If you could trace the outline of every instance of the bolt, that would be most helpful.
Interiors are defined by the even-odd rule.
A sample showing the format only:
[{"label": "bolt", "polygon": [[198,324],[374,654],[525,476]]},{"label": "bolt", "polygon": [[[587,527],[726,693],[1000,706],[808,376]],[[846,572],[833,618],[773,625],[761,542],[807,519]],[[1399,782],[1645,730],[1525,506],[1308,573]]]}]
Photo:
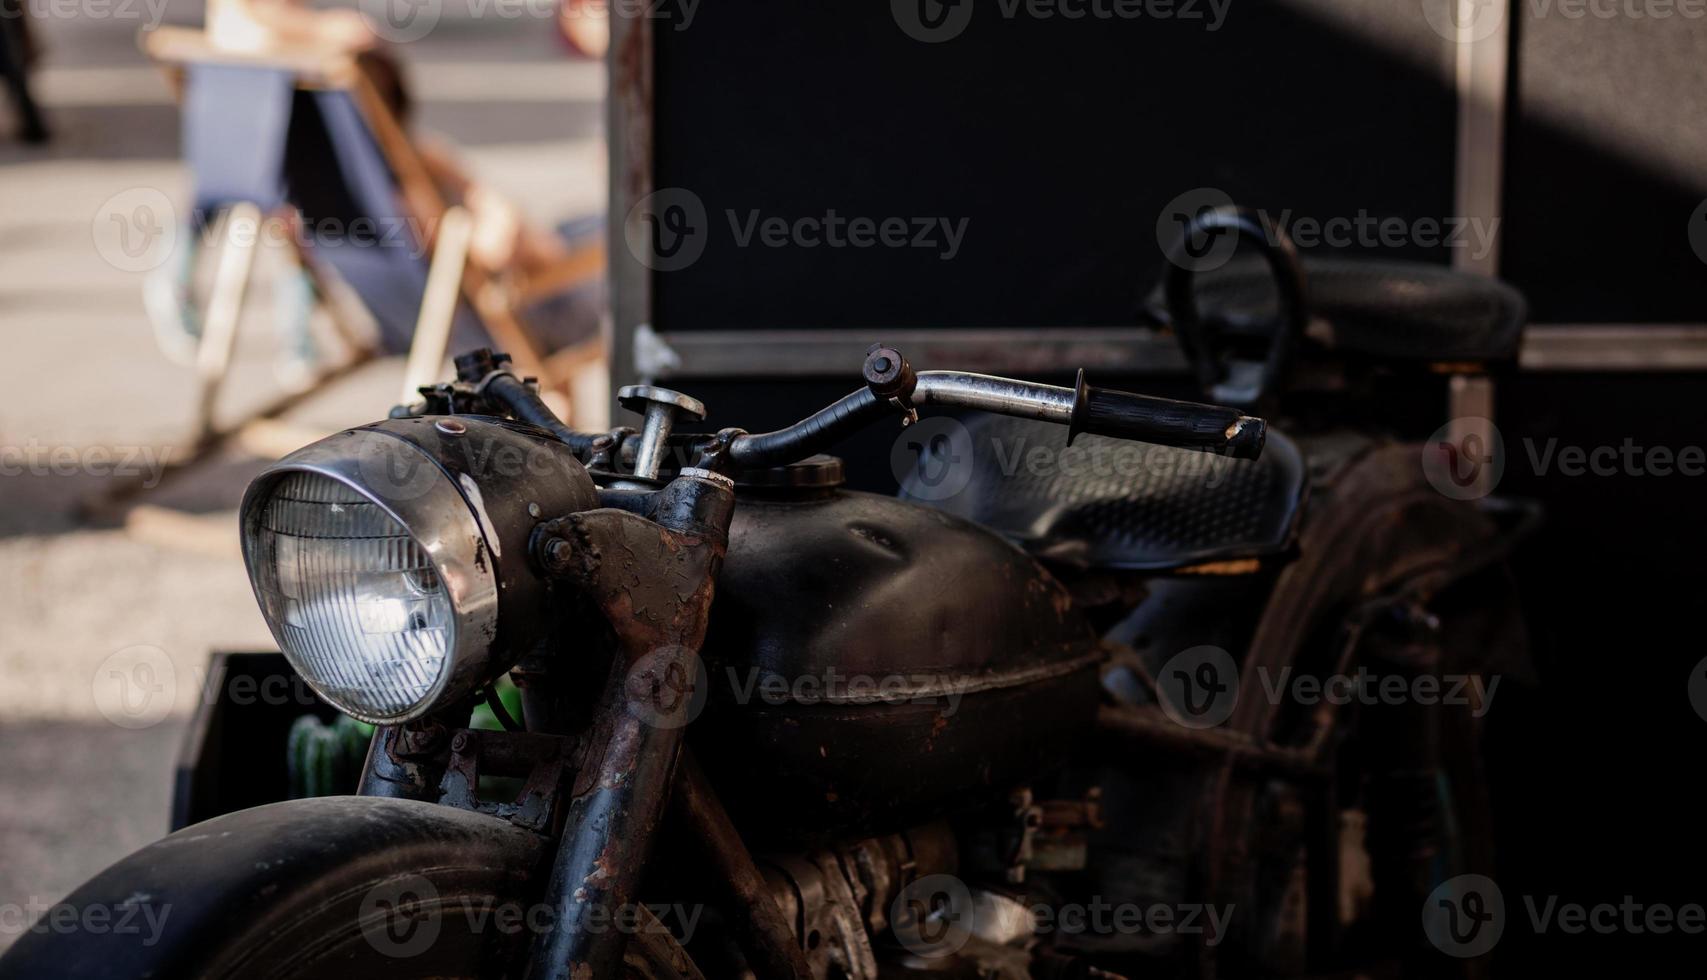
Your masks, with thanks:
[{"label": "bolt", "polygon": [[543,549],[543,560],[547,568],[553,571],[562,571],[568,567],[573,557],[573,547],[570,542],[562,538],[552,538],[545,545]]},{"label": "bolt", "polygon": [[468,737],[466,733],[458,733],[453,739],[451,747],[452,751],[459,754],[465,752],[468,747]]}]

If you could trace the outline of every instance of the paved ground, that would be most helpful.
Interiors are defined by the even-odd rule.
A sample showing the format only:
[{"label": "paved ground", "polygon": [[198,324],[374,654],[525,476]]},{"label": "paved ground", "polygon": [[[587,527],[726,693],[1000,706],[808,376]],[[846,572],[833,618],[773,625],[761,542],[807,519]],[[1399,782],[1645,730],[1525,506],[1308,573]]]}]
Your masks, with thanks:
[{"label": "paved ground", "polygon": [[[192,507],[215,532],[163,541],[81,521],[75,503],[102,486],[107,469],[127,459],[145,464],[185,449],[194,398],[187,372],[159,356],[141,310],[141,275],[112,267],[96,247],[102,204],[122,192],[155,187],[181,203],[187,182],[178,162],[177,112],[162,80],[137,51],[137,21],[91,15],[101,4],[88,0],[77,17],[36,21],[49,51],[37,84],[58,133],[53,146],[34,150],[0,139],[0,348],[7,364],[0,401],[0,448],[9,451],[0,484],[0,836],[0,906],[56,900],[91,873],[165,831],[172,760],[209,648],[268,645],[231,537],[222,533],[253,460],[230,458],[162,491],[163,500]],[[487,5],[448,2],[436,31],[399,49],[412,70],[423,124],[461,145],[471,170],[503,189],[542,224],[596,209],[603,200],[602,68],[568,59],[543,19],[470,16]],[[157,685],[172,708],[155,724],[130,729],[109,721],[123,676],[108,659],[138,645],[160,649],[171,664],[171,683]],[[274,391],[264,256],[225,415],[267,401]],[[394,394],[401,369],[382,363],[303,409],[303,416],[328,427],[361,422],[381,414]],[[199,3],[167,0],[166,23],[200,23]]]}]

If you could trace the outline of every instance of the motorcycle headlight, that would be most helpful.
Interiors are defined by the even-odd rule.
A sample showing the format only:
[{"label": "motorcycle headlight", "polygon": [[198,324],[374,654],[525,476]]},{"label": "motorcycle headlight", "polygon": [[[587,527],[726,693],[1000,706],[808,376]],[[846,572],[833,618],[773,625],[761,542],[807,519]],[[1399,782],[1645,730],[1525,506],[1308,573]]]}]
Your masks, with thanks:
[{"label": "motorcycle headlight", "polygon": [[465,418],[397,420],[339,434],[298,451],[270,468],[251,485],[242,505],[242,545],[252,585],[272,634],[293,666],[325,700],[356,718],[381,725],[406,721],[479,687],[513,664],[537,633],[543,588],[527,561],[528,537],[538,522],[592,506],[595,495],[589,476],[564,446],[511,425]]}]

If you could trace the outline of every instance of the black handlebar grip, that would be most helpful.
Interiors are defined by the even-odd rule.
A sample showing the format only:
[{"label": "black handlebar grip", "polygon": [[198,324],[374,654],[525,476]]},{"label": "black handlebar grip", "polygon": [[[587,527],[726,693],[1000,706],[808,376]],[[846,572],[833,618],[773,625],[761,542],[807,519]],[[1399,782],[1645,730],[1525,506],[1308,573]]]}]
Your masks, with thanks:
[{"label": "black handlebar grip", "polygon": [[1260,457],[1266,439],[1266,423],[1261,419],[1244,415],[1236,409],[1141,395],[1088,385],[1082,369],[1076,379],[1074,404],[1069,425],[1068,445],[1081,432],[1227,455],[1244,460]]}]

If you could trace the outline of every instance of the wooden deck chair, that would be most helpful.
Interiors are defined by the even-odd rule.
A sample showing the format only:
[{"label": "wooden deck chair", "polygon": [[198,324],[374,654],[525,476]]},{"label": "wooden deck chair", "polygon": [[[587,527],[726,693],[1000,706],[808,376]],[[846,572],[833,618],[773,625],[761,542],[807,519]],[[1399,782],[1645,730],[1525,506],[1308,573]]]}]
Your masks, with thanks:
[{"label": "wooden deck chair", "polygon": [[[384,349],[413,352],[415,364],[429,365],[435,376],[442,360],[421,347],[465,347],[488,343],[510,353],[519,372],[538,377],[544,390],[567,392],[566,379],[545,360],[548,353],[518,313],[543,292],[598,280],[605,265],[602,238],[571,252],[560,266],[528,281],[511,270],[482,267],[466,249],[440,254],[438,237],[450,208],[395,116],[352,55],[281,46],[261,54],[235,53],[213,46],[201,31],[163,27],[146,36],[145,47],[157,60],[183,68],[188,86],[200,75],[225,75],[211,88],[223,94],[234,71],[287,73],[295,85],[282,161],[284,199],[306,216],[309,227],[325,227],[327,218],[341,218],[337,226],[352,230],[361,219],[380,229],[386,244],[406,247],[331,247],[315,240],[315,248],[363,300],[378,327]],[[459,285],[458,302],[449,307],[451,324],[420,322],[422,311],[443,318],[446,306],[422,305],[429,273],[424,258],[451,265]],[[198,188],[198,206],[213,204]],[[436,378],[410,378],[413,384]]]},{"label": "wooden deck chair", "polygon": [[[193,214],[214,223],[221,248],[214,285],[205,313],[197,363],[201,386],[198,446],[172,470],[188,467],[230,436],[277,416],[314,389],[282,399],[239,426],[217,429],[213,413],[234,348],[255,238],[251,230],[269,213],[322,230],[336,217],[338,227],[353,232],[362,220],[381,237],[377,243],[325,242],[321,235],[289,236],[301,263],[340,332],[364,357],[370,350],[331,299],[354,292],[377,331],[380,349],[409,353],[409,388],[436,379],[446,355],[455,348],[489,344],[509,353],[518,372],[532,377],[566,409],[570,369],[603,353],[597,339],[551,360],[515,312],[543,292],[598,280],[606,263],[601,239],[571,253],[560,267],[530,281],[469,261],[467,213],[446,203],[398,122],[350,54],[282,44],[262,52],[237,52],[214,45],[202,30],[162,27],[141,36],[145,51],[171,71],[184,101],[185,152],[196,177]],[[109,493],[109,505],[137,488]]]}]

